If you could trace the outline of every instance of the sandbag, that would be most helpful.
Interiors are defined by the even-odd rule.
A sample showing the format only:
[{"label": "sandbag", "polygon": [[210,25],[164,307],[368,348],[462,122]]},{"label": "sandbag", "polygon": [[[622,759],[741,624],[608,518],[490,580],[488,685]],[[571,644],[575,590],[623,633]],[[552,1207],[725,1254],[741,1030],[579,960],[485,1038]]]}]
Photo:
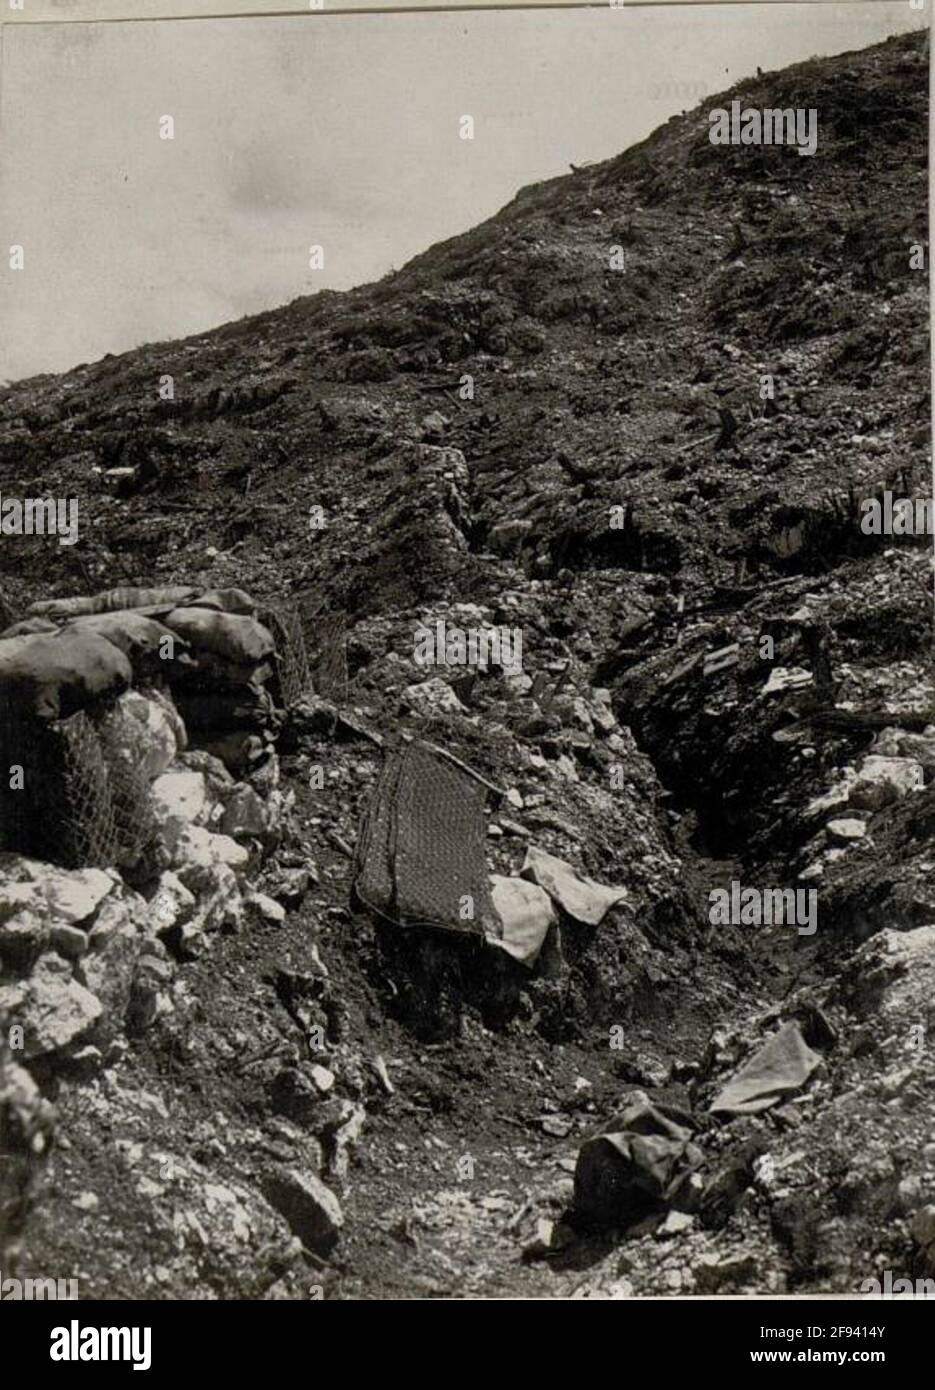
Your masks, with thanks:
[{"label": "sandbag", "polygon": [[200,590],[189,586],[165,586],[154,588],[121,587],[89,596],[41,601],[31,605],[28,611],[29,615],[60,619],[113,612],[125,609],[136,609],[151,606],[174,606],[188,602],[196,598]]},{"label": "sandbag", "polygon": [[166,672],[170,682],[190,691],[239,690],[248,686],[256,693],[273,676],[273,667],[270,661],[240,664],[228,661],[210,652],[200,651],[193,659]]},{"label": "sandbag", "polygon": [[0,640],[19,636],[32,635],[40,633],[58,631],[56,624],[44,618],[35,617],[19,621],[0,633]]},{"label": "sandbag", "polygon": [[134,610],[125,610],[116,612],[78,617],[69,621],[63,629],[63,633],[76,632],[95,632],[112,642],[133,662],[143,655],[154,654],[158,661],[163,659],[160,655],[160,645],[165,639],[171,645],[164,647],[163,651],[174,651],[173,657],[164,657],[167,667],[178,653],[188,648],[188,643],[161,623]]},{"label": "sandbag", "polygon": [[180,690],[174,690],[177,706],[187,727],[191,729],[225,731],[237,729],[261,729],[275,722],[275,708],[269,695],[265,691],[245,688],[238,692],[186,694]]},{"label": "sandbag", "polygon": [[222,611],[230,614],[257,617],[259,606],[251,596],[240,588],[228,588],[226,589],[215,589],[204,592],[191,602],[198,606]]},{"label": "sandbag", "polygon": [[64,719],[109,694],[125,690],[132,682],[132,668],[126,656],[111,642],[97,633],[72,631],[55,634],[16,637],[0,641],[0,694],[6,700],[21,701],[42,720]]},{"label": "sandbag", "polygon": [[244,616],[227,614],[208,608],[193,606],[174,608],[164,619],[165,625],[190,642],[195,652],[207,651],[236,664],[257,663],[274,652],[274,641],[270,632],[254,619]]}]

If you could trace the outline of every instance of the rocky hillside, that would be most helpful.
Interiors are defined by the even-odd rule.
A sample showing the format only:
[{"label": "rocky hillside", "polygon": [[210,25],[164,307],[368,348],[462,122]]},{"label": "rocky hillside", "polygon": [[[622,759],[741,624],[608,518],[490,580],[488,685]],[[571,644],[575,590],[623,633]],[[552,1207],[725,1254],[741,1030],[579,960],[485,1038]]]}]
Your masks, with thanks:
[{"label": "rocky hillside", "polygon": [[[745,81],[610,161],[525,189],[489,223],[431,250],[374,286],[315,296],[208,333],[15,384],[0,394],[2,496],[78,498],[79,542],[0,536],[3,620],[14,624],[34,602],[126,585],[183,584],[295,607],[304,625],[319,692],[294,704],[277,739],[291,821],[259,885],[269,897],[286,871],[313,868],[306,895],[284,894],[285,920],[262,916],[167,955],[166,1008],[145,1029],[110,1027],[89,1064],[47,1058],[32,1078],[56,1116],[16,1089],[7,1099],[47,1135],[50,1158],[6,1207],[22,1267],[80,1276],[83,1297],[326,1297],[848,1290],[879,1271],[925,1272],[935,1244],[935,1066],[926,1047],[935,911],[926,833],[935,807],[935,714],[926,544],[863,534],[858,504],[888,486],[905,495],[928,489],[927,40],[916,34]],[[627,897],[595,927],[562,921],[561,945],[531,973],[494,971],[457,946],[382,923],[351,896],[355,839],[387,748],[401,732],[431,738],[509,794],[489,824],[488,863],[496,874],[518,873],[531,843]],[[641,1202],[612,1210],[572,1189],[581,1142],[599,1132],[626,1133],[643,1105],[677,1172],[647,1174],[629,1154]],[[415,627],[442,619],[461,626],[503,624],[522,631],[524,675],[420,670],[412,658]],[[737,97],[749,106],[816,109],[819,150],[710,144],[707,112]],[[711,924],[708,894],[738,881],[817,894],[817,932]],[[727,1082],[783,1027],[798,1038],[799,1083],[761,1110],[710,1108]],[[324,660],[345,632],[347,673]],[[310,1058],[305,1039],[317,1024],[327,1044]]]}]

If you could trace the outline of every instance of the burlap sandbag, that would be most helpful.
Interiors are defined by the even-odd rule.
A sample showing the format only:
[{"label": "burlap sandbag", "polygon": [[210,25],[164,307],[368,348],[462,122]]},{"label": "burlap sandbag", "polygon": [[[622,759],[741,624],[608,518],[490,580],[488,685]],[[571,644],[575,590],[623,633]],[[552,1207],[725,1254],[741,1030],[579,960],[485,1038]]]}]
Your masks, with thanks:
[{"label": "burlap sandbag", "polygon": [[188,643],[160,622],[137,611],[125,610],[117,612],[85,616],[70,620],[63,629],[63,634],[74,632],[92,632],[104,637],[116,646],[136,665],[138,659],[151,653],[158,660],[161,651],[173,654],[164,656],[167,666],[182,651],[188,649]]},{"label": "burlap sandbag", "polygon": [[200,731],[226,731],[236,729],[263,729],[275,721],[275,707],[267,692],[245,688],[240,691],[186,694],[177,688],[173,691],[177,707],[187,728]]},{"label": "burlap sandbag", "polygon": [[190,586],[166,586],[155,588],[120,587],[89,596],[48,600],[32,604],[28,611],[30,615],[61,619],[157,606],[170,607],[188,602],[198,597],[199,590]]},{"label": "burlap sandbag", "polygon": [[33,635],[41,633],[56,632],[58,629],[56,624],[44,618],[36,617],[22,620],[5,629],[0,635],[0,640],[27,635]]},{"label": "burlap sandbag", "polygon": [[207,590],[191,602],[200,607],[210,608],[237,615],[256,617],[260,606],[248,593],[238,588]]},{"label": "burlap sandbag", "polygon": [[176,607],[164,617],[165,625],[190,643],[196,656],[199,651],[209,652],[235,664],[258,663],[274,652],[274,640],[269,631],[254,619],[244,616],[228,614],[208,608],[194,607]]},{"label": "burlap sandbag", "polygon": [[132,670],[129,660],[113,643],[97,633],[69,631],[53,635],[20,636],[0,641],[0,698],[21,702],[42,720],[66,718],[108,694],[126,689],[132,681]]},{"label": "burlap sandbag", "polygon": [[269,661],[241,664],[230,662],[210,652],[199,651],[187,662],[166,672],[170,683],[185,693],[237,691],[246,687],[257,693],[273,676],[273,664]]}]

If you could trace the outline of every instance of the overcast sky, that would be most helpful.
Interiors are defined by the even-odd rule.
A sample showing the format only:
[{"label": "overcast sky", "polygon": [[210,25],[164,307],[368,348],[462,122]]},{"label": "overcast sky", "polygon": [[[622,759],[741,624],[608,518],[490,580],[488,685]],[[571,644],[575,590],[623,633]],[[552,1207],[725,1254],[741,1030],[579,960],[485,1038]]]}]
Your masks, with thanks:
[{"label": "overcast sky", "polygon": [[[902,3],[554,11],[400,14],[119,24],[4,25],[0,80],[0,379],[56,371],[149,341],[183,336],[326,287],[343,288],[373,280],[438,240],[467,229],[494,212],[527,183],[567,171],[568,164],[610,157],[643,137],[672,114],[756,71],[867,45],[926,21]],[[6,248],[15,242],[25,247],[24,271],[8,271]],[[459,118],[469,113],[475,120],[475,140],[459,139]],[[324,246],[324,270],[309,270],[309,245]],[[160,116],[173,116],[175,139],[159,139]]]}]

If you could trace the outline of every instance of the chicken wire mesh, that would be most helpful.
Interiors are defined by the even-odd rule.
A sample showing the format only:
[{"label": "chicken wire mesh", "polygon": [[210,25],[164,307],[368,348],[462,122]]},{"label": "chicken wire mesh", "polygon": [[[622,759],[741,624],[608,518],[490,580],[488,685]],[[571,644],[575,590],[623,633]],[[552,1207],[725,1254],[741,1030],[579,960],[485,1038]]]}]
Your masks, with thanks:
[{"label": "chicken wire mesh", "polygon": [[60,843],[67,862],[76,867],[82,865],[102,867],[116,863],[117,832],[109,766],[98,729],[87,714],[80,712],[49,733],[51,738],[60,740],[62,783],[60,808]]},{"label": "chicken wire mesh", "polygon": [[275,641],[276,664],[282,704],[287,708],[312,692],[312,681],[302,620],[298,609],[289,605],[281,605],[270,609],[262,616]]},{"label": "chicken wire mesh", "polygon": [[107,771],[113,828],[110,844],[111,861],[121,867],[135,866],[157,839],[159,827],[149,780],[134,750],[130,716],[117,704],[99,719],[97,729],[100,745]]},{"label": "chicken wire mesh", "polygon": [[345,612],[339,610],[316,618],[312,668],[316,690],[324,697],[341,702],[347,697],[348,671],[346,644],[347,617]]},{"label": "chicken wire mesh", "polygon": [[323,600],[311,592],[299,597],[296,603],[279,605],[268,610],[262,617],[274,636],[281,700],[286,708],[312,692],[340,702],[346,698],[349,679],[346,646],[347,614],[340,610],[324,612]]},{"label": "chicken wire mesh", "polygon": [[129,741],[123,712],[117,706],[91,714],[82,711],[62,721],[42,721],[7,695],[2,699],[2,768],[23,767],[22,787],[0,798],[0,839],[3,849],[34,856],[69,867],[134,867],[156,837],[157,825],[149,784]]}]

